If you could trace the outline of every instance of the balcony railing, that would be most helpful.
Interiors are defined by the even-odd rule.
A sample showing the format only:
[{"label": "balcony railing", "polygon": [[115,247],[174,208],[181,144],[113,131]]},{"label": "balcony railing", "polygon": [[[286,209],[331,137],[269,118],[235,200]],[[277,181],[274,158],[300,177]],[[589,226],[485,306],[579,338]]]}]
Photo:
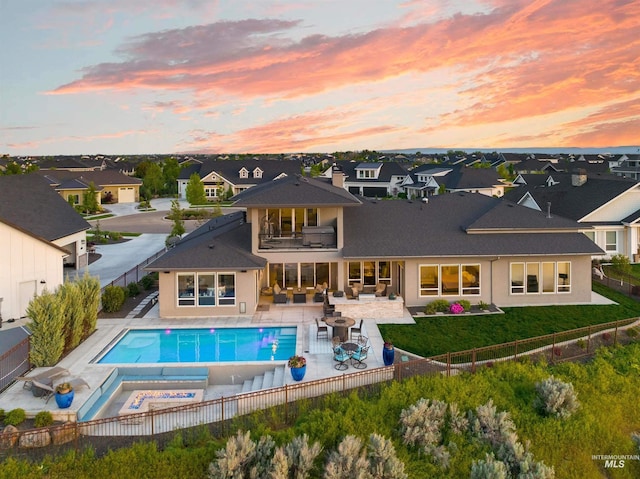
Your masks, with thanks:
[{"label": "balcony railing", "polygon": [[259,234],[259,249],[335,249],[337,246],[337,235],[333,227],[317,228],[312,228],[305,227],[302,232],[296,232],[276,235],[270,234]]}]

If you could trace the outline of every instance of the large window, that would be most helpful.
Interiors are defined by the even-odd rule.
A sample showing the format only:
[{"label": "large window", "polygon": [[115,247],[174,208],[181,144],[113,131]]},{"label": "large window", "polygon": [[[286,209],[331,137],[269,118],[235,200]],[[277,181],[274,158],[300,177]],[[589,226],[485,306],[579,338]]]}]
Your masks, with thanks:
[{"label": "large window", "polygon": [[420,265],[420,296],[443,296],[480,295],[480,264],[452,264],[447,265]]},{"label": "large window", "polygon": [[329,263],[270,263],[268,266],[268,286],[272,287],[277,283],[280,287],[303,288],[311,288],[318,284],[326,283],[331,286],[330,275],[330,267]]},{"label": "large window", "polygon": [[374,286],[379,283],[383,283],[389,285],[391,284],[391,261],[364,261],[362,262],[348,262],[348,280],[349,284],[356,283],[361,283],[366,286]]},{"label": "large window", "polygon": [[[212,306],[235,305],[236,300],[235,273],[181,273],[177,275],[178,281],[178,306]],[[197,283],[197,298],[195,286]]]},{"label": "large window", "polygon": [[511,294],[567,293],[571,291],[571,279],[570,262],[528,262],[526,263],[511,263],[510,268],[510,274]]},{"label": "large window", "polygon": [[289,237],[301,233],[304,226],[319,226],[318,210],[315,208],[284,208],[280,209],[265,209],[259,211],[261,235]]}]

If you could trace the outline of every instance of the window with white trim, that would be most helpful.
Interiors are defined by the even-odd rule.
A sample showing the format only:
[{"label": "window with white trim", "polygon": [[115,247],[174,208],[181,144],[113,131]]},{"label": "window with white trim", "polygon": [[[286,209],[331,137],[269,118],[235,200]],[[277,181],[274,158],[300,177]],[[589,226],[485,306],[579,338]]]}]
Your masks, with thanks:
[{"label": "window with white trim", "polygon": [[[178,306],[192,306],[205,307],[231,305],[235,305],[236,301],[236,282],[235,273],[213,273],[177,273],[177,298]],[[195,286],[197,283],[197,291]]]},{"label": "window with white trim", "polygon": [[510,264],[510,290],[511,294],[542,294],[567,293],[571,292],[571,262],[515,262]]},{"label": "window with white trim", "polygon": [[605,234],[605,251],[610,252],[615,252],[618,250],[617,247],[617,231],[606,231]]},{"label": "window with white trim", "polygon": [[419,280],[420,296],[443,296],[480,295],[480,264],[449,264],[447,265],[420,265],[419,270]]},{"label": "window with white trim", "polygon": [[350,286],[353,283],[361,283],[365,286],[374,286],[380,283],[391,285],[391,261],[363,261],[361,262],[348,262],[348,282]]},{"label": "window with white trim", "polygon": [[239,177],[242,178],[248,178],[248,174],[249,174],[248,170],[244,167],[239,170]]}]

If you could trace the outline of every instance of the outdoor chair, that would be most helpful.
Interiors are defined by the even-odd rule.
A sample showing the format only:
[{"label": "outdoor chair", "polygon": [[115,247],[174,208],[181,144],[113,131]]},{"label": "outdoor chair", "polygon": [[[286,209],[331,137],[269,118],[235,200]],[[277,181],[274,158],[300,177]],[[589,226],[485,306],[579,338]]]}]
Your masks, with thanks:
[{"label": "outdoor chair", "polygon": [[340,346],[334,348],[334,361],[337,361],[337,364],[334,366],[336,370],[344,370],[348,369],[348,365],[346,362],[350,359],[350,355]]},{"label": "outdoor chair", "polygon": [[357,344],[361,346],[362,347],[367,346],[368,342],[368,338],[366,336],[360,335],[359,335],[357,339]]},{"label": "outdoor chair", "polygon": [[365,346],[358,349],[355,353],[351,355],[352,364],[354,368],[359,369],[363,369],[367,367],[367,364],[363,362],[366,358],[367,359],[369,347]]},{"label": "outdoor chair", "polygon": [[340,346],[342,342],[340,337],[336,336],[335,335],[332,339],[332,343],[334,351],[338,346]]},{"label": "outdoor chair", "polygon": [[361,319],[358,327],[354,327],[350,328],[350,338],[352,339],[357,335],[361,335],[362,331],[363,323],[363,319]]},{"label": "outdoor chair", "polygon": [[318,318],[314,318],[317,326],[317,339],[321,339],[321,337],[325,337],[327,340],[329,339],[328,326],[324,325],[323,326],[319,325],[319,323]]},{"label": "outdoor chair", "polygon": [[20,376],[15,378],[16,381],[23,381],[23,389],[31,390],[32,385],[34,380],[43,383],[50,383],[53,379],[70,374],[67,369],[59,366],[55,366],[43,372],[37,374],[33,376]]}]

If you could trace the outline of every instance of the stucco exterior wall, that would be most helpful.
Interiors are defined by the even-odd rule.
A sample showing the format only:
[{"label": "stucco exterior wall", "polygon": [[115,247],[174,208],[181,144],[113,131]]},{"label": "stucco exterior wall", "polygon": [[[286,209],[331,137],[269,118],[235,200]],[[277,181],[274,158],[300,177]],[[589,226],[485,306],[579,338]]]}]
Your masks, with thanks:
[{"label": "stucco exterior wall", "polygon": [[[228,316],[237,316],[243,314],[253,315],[257,306],[258,298],[258,283],[259,271],[249,270],[245,272],[237,271],[197,271],[201,273],[235,273],[236,282],[235,286],[236,296],[235,305],[213,306],[178,306],[177,289],[177,272],[173,271],[168,273],[159,272],[159,309],[160,317],[166,318],[189,317]],[[245,313],[240,313],[241,303],[245,303]],[[188,271],[181,271],[181,273],[188,273]]]},{"label": "stucco exterior wall", "polygon": [[[482,259],[465,257],[455,258],[436,258],[410,259],[405,262],[405,290],[403,295],[406,306],[423,306],[436,299],[445,299],[451,302],[461,299],[469,300],[473,304],[483,301],[487,303],[493,303],[499,306],[513,306],[590,303],[591,299],[591,256],[573,256],[569,257],[561,256],[535,257],[523,256],[518,257]],[[562,262],[569,261],[571,265],[571,293],[544,293],[512,294],[510,284],[510,264],[514,262]],[[462,264],[480,264],[480,295],[466,295],[420,296],[419,266],[428,264],[441,265]]]}]

